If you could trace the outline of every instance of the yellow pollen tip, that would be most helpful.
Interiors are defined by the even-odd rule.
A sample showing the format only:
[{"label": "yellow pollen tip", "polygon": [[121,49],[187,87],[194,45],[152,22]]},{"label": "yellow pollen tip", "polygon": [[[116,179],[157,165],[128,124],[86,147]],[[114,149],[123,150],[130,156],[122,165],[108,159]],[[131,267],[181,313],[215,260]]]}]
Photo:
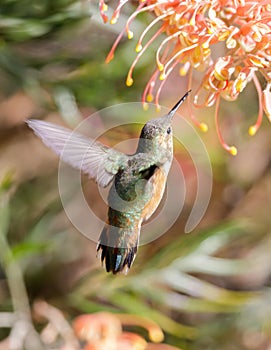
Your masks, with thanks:
[{"label": "yellow pollen tip", "polygon": [[137,44],[135,50],[137,53],[141,51],[142,49],[142,45],[141,44]]},{"label": "yellow pollen tip", "polygon": [[158,69],[159,71],[163,71],[164,69],[164,65],[162,63],[158,63]]},{"label": "yellow pollen tip", "polygon": [[208,131],[208,125],[204,123],[200,123],[199,128],[200,126],[201,131],[206,132]]},{"label": "yellow pollen tip", "polygon": [[265,109],[265,113],[269,121],[271,122],[271,113],[270,113],[266,110]]},{"label": "yellow pollen tip", "polygon": [[162,72],[159,77],[159,81],[160,79],[161,81],[165,80],[166,76],[164,72]]},{"label": "yellow pollen tip", "polygon": [[189,22],[190,25],[193,26],[195,25],[195,21],[193,17]]},{"label": "yellow pollen tip", "polygon": [[160,105],[156,105],[156,111],[159,112],[161,111],[161,106]]},{"label": "yellow pollen tip", "polygon": [[248,132],[250,136],[254,136],[256,133],[258,129],[255,125],[253,126],[251,126],[248,131]]},{"label": "yellow pollen tip", "polygon": [[143,105],[143,110],[146,111],[150,108],[149,107],[148,103],[144,102]]},{"label": "yellow pollen tip", "polygon": [[187,70],[186,69],[182,67],[183,68],[180,68],[179,72],[180,76],[186,76],[187,72]]},{"label": "yellow pollen tip", "polygon": [[146,98],[147,102],[152,102],[153,100],[153,95],[151,94],[147,94]]},{"label": "yellow pollen tip", "polygon": [[144,339],[139,339],[136,341],[134,341],[132,346],[135,348],[133,349],[142,350],[146,349],[147,343]]},{"label": "yellow pollen tip", "polygon": [[159,343],[163,341],[164,339],[164,335],[162,331],[162,330],[157,327],[153,327],[149,329],[149,337],[151,341],[155,343]]},{"label": "yellow pollen tip", "polygon": [[131,31],[129,30],[128,29],[127,34],[128,39],[132,39],[134,35],[135,34]]},{"label": "yellow pollen tip", "polygon": [[233,146],[232,145],[229,149],[229,153],[234,156],[236,156],[238,152],[237,153],[237,148]]},{"label": "yellow pollen tip", "polygon": [[111,26],[112,25],[116,23],[117,22],[117,18],[116,17],[112,17],[110,21]]},{"label": "yellow pollen tip", "polygon": [[126,80],[126,84],[128,87],[132,86],[133,82],[133,81],[132,77],[128,76]]},{"label": "yellow pollen tip", "polygon": [[108,10],[108,5],[107,4],[103,4],[102,7],[102,11],[105,12]]}]

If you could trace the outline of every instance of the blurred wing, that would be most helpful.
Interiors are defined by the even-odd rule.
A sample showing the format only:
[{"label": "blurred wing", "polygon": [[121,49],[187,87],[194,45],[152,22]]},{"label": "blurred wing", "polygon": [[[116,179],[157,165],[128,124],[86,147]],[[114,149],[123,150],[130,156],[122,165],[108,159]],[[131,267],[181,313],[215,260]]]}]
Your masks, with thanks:
[{"label": "blurred wing", "polygon": [[45,145],[52,149],[63,161],[87,174],[97,182],[100,186],[105,187],[110,183],[119,169],[127,163],[129,157],[122,153],[114,150],[82,135],[60,126],[47,122],[33,119],[27,121],[28,126],[33,129],[34,133],[43,141]]}]

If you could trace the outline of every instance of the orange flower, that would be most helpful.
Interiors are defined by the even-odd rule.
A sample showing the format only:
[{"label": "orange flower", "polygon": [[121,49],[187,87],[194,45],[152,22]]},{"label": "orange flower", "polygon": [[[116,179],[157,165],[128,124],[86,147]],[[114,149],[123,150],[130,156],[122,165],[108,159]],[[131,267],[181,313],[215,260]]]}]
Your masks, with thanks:
[{"label": "orange flower", "polygon": [[[209,0],[205,1],[191,0],[139,0],[139,4],[136,10],[129,18],[124,29],[119,35],[107,57],[106,62],[110,62],[113,58],[115,50],[125,31],[129,39],[133,38],[133,33],[130,28],[130,23],[142,12],[152,12],[156,18],[148,25],[141,35],[135,47],[137,55],[129,70],[126,81],[127,86],[133,85],[133,71],[140,57],[161,34],[166,34],[156,53],[156,68],[146,85],[142,98],[145,107],[154,99],[155,103],[159,108],[159,96],[166,80],[173,70],[178,68],[181,76],[188,75],[188,85],[187,90],[191,89],[193,69],[204,72],[204,76],[196,91],[194,98],[194,105],[198,107],[216,105],[215,114],[216,126],[220,142],[225,149],[233,155],[237,153],[236,147],[226,145],[219,128],[218,116],[220,97],[230,101],[236,100],[250,80],[254,83],[259,98],[259,111],[256,123],[249,128],[249,134],[254,135],[262,123],[263,110],[271,120],[271,95],[270,91],[271,81],[271,4],[266,0]],[[216,44],[224,42],[224,55],[215,59],[212,56],[212,50]],[[110,23],[115,23],[118,19],[122,7],[129,0],[119,0],[119,3],[111,18]],[[105,23],[108,19],[105,13],[108,8],[104,0],[100,0],[100,10]],[[206,124],[198,122],[193,115],[190,106],[190,114],[193,121],[205,132],[208,128]],[[256,73],[260,74],[268,84],[262,92]],[[146,34],[154,27],[159,28],[144,45]]]},{"label": "orange flower", "polygon": [[[141,336],[135,333],[125,332],[122,330],[122,326],[139,326],[143,327],[148,331],[149,337],[152,342],[157,343],[162,341],[164,337],[162,330],[156,323],[142,316],[123,314],[113,314],[106,312],[97,312],[99,313],[81,315],[74,320],[73,325],[74,332],[78,339],[85,342],[84,350],[147,350],[150,344]],[[167,349],[178,350],[178,349],[161,343],[158,349]],[[153,344],[152,349],[156,349],[155,343]]]}]

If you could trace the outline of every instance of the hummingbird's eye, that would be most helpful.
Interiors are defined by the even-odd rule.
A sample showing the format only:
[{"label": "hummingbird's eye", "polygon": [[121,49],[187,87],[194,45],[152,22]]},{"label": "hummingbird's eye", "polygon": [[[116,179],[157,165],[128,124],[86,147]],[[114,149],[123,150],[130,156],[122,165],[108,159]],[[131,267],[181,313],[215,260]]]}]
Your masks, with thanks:
[{"label": "hummingbird's eye", "polygon": [[171,127],[168,127],[167,132],[167,134],[170,134],[171,132]]}]

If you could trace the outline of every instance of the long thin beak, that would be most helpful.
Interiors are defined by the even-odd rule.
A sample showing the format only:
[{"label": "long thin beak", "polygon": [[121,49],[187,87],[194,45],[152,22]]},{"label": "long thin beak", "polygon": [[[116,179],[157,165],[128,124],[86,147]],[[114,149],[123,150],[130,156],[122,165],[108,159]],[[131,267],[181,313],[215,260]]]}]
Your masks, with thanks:
[{"label": "long thin beak", "polygon": [[181,98],[171,110],[168,114],[169,117],[172,118],[178,109],[179,107],[185,100],[191,91],[190,89],[189,91],[187,91],[185,95]]}]

